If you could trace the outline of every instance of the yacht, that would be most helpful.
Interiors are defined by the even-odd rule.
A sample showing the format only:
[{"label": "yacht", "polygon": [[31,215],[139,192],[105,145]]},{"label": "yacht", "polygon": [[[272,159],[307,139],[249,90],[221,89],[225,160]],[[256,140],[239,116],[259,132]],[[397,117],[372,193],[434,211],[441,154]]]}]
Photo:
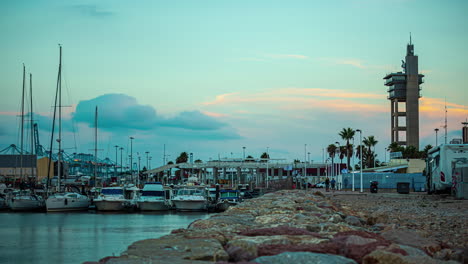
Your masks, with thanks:
[{"label": "yacht", "polygon": [[204,187],[198,187],[193,186],[189,187],[184,187],[177,190],[176,195],[172,200],[177,211],[206,211],[208,208],[208,204],[209,204],[206,191]]},{"label": "yacht", "polygon": [[145,184],[142,190],[141,196],[138,198],[137,203],[138,208],[143,211],[159,211],[168,210],[172,208],[172,200],[171,202],[172,194],[172,189],[166,188],[159,182],[150,182]]},{"label": "yacht", "polygon": [[45,208],[45,203],[44,199],[40,196],[35,194],[28,190],[20,190],[22,191],[17,191],[10,193],[7,197],[7,204],[10,209],[14,211],[26,211],[41,210]]},{"label": "yacht", "polygon": [[125,205],[127,201],[124,196],[124,191],[123,187],[103,187],[98,197],[94,199],[94,203],[98,211],[120,211],[125,209]]},{"label": "yacht", "polygon": [[90,199],[86,196],[78,193],[72,192],[67,192],[65,193],[57,193],[52,195],[46,199],[46,208],[48,212],[59,211],[88,210],[90,203]]}]

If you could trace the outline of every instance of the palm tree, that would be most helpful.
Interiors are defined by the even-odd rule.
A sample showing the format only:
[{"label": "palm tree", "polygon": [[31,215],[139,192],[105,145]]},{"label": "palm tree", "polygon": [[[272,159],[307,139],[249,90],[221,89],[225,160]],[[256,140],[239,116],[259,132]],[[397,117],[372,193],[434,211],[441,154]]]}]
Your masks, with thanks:
[{"label": "palm tree", "polygon": [[333,168],[335,153],[336,155],[337,146],[333,144],[330,144],[327,148],[327,152],[332,160],[332,166]]},{"label": "palm tree", "polygon": [[182,163],[186,163],[188,160],[188,156],[187,152],[182,152],[176,160],[176,164]]},{"label": "palm tree", "polygon": [[347,127],[349,128],[343,128],[341,132],[339,132],[339,136],[344,140],[346,140],[346,152],[345,154],[347,158],[347,168],[350,169],[350,159],[352,156],[353,151],[352,146],[349,142],[353,138],[355,134],[355,130],[352,130],[354,129]]},{"label": "palm tree", "polygon": [[[365,137],[363,141],[364,145],[365,145],[369,148],[369,152],[370,158],[368,161],[368,165],[369,167],[374,163],[375,165],[375,160],[376,156],[375,151],[375,146],[378,142],[375,138],[374,136],[368,136],[367,138]],[[372,147],[374,147],[374,151],[370,151],[372,150]]]}]

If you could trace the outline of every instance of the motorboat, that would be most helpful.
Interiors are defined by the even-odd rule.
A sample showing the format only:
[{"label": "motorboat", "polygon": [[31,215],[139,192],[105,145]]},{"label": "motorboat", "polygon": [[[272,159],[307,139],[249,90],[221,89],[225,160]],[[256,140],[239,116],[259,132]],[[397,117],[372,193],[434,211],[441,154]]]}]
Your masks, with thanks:
[{"label": "motorboat", "polygon": [[98,197],[93,200],[94,204],[98,211],[120,211],[125,209],[126,200],[124,196],[124,187],[105,187],[101,189],[101,192]]},{"label": "motorboat", "polygon": [[164,187],[161,182],[147,182],[144,186],[142,190],[141,195],[137,200],[137,206],[140,210],[145,211],[159,211],[168,210],[172,208],[172,200],[171,202],[172,194],[172,189]]},{"label": "motorboat", "polygon": [[20,190],[22,191],[17,191],[7,194],[7,204],[10,209],[14,211],[28,211],[41,210],[45,208],[45,202],[42,196],[37,195],[33,193],[29,190]]},{"label": "motorboat", "polygon": [[209,203],[207,197],[206,189],[203,187],[198,187],[192,186],[194,187],[185,187],[178,189],[175,196],[172,200],[177,211],[207,211]]},{"label": "motorboat", "polygon": [[217,203],[216,206],[216,210],[219,211],[223,211],[227,210],[230,206],[234,206],[238,204],[240,201],[240,194],[239,190],[220,190],[219,194],[219,198]]},{"label": "motorboat", "polygon": [[46,199],[46,208],[48,212],[59,211],[70,211],[87,210],[90,204],[90,200],[87,196],[74,192],[67,192],[65,193],[57,193],[50,196]]}]

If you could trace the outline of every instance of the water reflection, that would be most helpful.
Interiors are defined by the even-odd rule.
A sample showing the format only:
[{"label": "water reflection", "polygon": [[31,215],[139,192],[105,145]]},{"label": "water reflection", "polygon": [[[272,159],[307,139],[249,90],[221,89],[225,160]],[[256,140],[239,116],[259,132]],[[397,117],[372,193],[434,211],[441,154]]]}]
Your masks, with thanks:
[{"label": "water reflection", "polygon": [[116,214],[104,213],[96,213],[91,212],[57,213],[0,213],[0,263],[80,263],[91,260],[97,260],[106,256],[119,255],[132,243],[141,239],[156,238],[169,233],[174,229],[186,227],[196,219],[205,219],[210,216],[205,213],[181,213],[169,212],[129,213]]}]

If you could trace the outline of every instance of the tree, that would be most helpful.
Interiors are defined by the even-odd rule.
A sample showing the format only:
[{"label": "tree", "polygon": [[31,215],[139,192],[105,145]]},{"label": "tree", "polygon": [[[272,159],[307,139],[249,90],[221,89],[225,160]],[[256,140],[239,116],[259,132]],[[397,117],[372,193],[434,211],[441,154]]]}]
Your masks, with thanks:
[{"label": "tree", "polygon": [[186,163],[188,160],[188,156],[187,152],[182,152],[176,160],[176,164],[182,163]]},{"label": "tree", "polygon": [[[367,164],[369,168],[374,162],[376,157],[375,151],[375,147],[378,142],[375,138],[374,136],[368,136],[367,138],[365,137],[363,141],[364,145],[368,147],[369,149],[368,153],[366,154],[370,155],[368,157]],[[374,151],[372,151],[372,147],[374,147]]]},{"label": "tree", "polygon": [[332,144],[330,144],[327,148],[327,152],[332,160],[332,164],[334,164],[334,159],[337,147],[336,145]]},{"label": "tree", "polygon": [[247,162],[253,162],[256,160],[252,157],[254,156],[248,155],[245,160]]},{"label": "tree", "polygon": [[349,127],[347,128],[343,128],[341,132],[339,132],[339,136],[344,140],[346,140],[346,146],[345,144],[346,149],[346,153],[345,154],[347,158],[347,167],[348,169],[351,168],[350,165],[350,159],[352,156],[353,150],[352,146],[349,142],[350,140],[354,138],[355,132],[356,131]]},{"label": "tree", "polygon": [[259,157],[261,158],[261,162],[265,162],[270,159],[269,154],[265,152]]},{"label": "tree", "polygon": [[195,163],[202,163],[202,160],[198,159],[193,162]]}]

